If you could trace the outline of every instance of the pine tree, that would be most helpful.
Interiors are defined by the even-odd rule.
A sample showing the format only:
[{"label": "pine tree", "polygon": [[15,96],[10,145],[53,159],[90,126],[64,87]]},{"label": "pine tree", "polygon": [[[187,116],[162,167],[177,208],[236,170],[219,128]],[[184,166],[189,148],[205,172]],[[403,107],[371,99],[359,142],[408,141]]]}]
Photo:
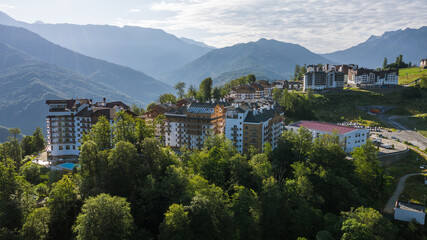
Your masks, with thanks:
[{"label": "pine tree", "polygon": [[388,68],[388,61],[386,57],[385,56],[383,63],[383,67],[381,68],[385,69]]}]

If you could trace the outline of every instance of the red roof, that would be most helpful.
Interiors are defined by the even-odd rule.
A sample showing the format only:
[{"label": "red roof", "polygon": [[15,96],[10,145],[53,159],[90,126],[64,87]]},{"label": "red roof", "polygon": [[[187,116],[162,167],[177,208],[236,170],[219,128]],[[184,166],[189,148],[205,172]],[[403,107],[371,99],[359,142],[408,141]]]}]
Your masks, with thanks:
[{"label": "red roof", "polygon": [[339,134],[344,134],[358,129],[353,127],[348,126],[344,126],[331,123],[318,122],[314,121],[299,121],[301,122],[294,123],[289,126],[304,127],[311,130],[316,130],[326,132],[331,132],[331,133],[336,131]]}]

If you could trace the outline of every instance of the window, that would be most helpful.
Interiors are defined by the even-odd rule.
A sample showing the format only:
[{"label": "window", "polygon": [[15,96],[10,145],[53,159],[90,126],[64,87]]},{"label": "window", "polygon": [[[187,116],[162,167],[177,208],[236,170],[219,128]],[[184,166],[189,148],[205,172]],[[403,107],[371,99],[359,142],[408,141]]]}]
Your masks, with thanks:
[{"label": "window", "polygon": [[70,150],[70,146],[68,145],[66,145],[66,150]]},{"label": "window", "polygon": [[73,146],[73,150],[75,150],[76,149],[74,144]]},{"label": "window", "polygon": [[59,147],[59,150],[63,150],[63,146],[61,144]]}]

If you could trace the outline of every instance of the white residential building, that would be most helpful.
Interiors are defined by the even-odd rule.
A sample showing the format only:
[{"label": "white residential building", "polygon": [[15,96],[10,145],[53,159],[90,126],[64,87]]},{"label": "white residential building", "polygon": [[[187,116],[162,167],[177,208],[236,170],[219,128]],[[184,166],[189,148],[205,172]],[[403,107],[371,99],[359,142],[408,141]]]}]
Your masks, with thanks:
[{"label": "white residential building", "polygon": [[342,89],[344,85],[344,73],[335,71],[336,70],[329,70],[327,71],[308,71],[308,72],[304,74],[303,87],[303,91],[307,91],[309,89],[317,90],[336,89]]},{"label": "white residential building", "polygon": [[396,201],[394,217],[394,219],[409,222],[413,220],[416,220],[419,224],[424,225],[425,223],[425,207],[424,205],[408,202],[400,201]]},{"label": "white residential building", "polygon": [[359,147],[366,143],[369,137],[369,130],[362,128],[356,128],[348,126],[344,126],[336,124],[312,121],[300,121],[286,126],[286,129],[289,131],[297,132],[300,127],[303,127],[309,130],[313,134],[313,139],[318,137],[323,134],[332,134],[336,133],[339,137],[341,143],[343,143],[343,147],[346,152],[351,152],[354,148]]},{"label": "white residential building", "polygon": [[240,153],[248,153],[251,146],[253,146],[261,152],[263,147],[266,142],[270,143],[273,149],[277,147],[279,137],[281,136],[283,129],[283,114],[278,107],[271,105],[266,105],[262,107],[254,109],[245,104],[237,104],[226,108],[225,123],[225,136],[232,141],[234,145]]},{"label": "white residential building", "polygon": [[46,103],[49,107],[48,114],[46,118],[47,128],[47,150],[49,157],[62,159],[63,158],[76,158],[80,153],[79,148],[81,145],[80,139],[84,136],[82,135],[90,131],[92,124],[95,124],[100,116],[105,116],[112,123],[116,112],[123,110],[128,111],[129,107],[121,102],[111,102],[107,103],[104,97],[104,101],[93,104],[91,99],[80,99],[58,100],[47,100]]},{"label": "white residential building", "polygon": [[380,71],[369,69],[364,68],[360,68],[355,70],[351,69],[348,73],[348,84],[358,87],[366,88],[370,87],[393,86],[398,86],[398,77],[399,73],[398,70],[380,70]]}]

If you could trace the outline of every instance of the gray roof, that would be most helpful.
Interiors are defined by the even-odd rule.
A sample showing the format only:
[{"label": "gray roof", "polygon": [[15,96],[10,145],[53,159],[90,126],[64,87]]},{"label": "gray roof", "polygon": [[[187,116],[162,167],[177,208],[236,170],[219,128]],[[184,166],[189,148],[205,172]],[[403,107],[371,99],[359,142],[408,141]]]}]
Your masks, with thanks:
[{"label": "gray roof", "polygon": [[262,113],[261,110],[258,110],[258,114],[254,115],[254,111],[250,111],[244,121],[245,122],[255,123],[259,123],[264,122],[270,119],[275,117],[276,113],[279,113],[279,109],[277,108],[273,108],[275,109],[266,110],[268,109],[262,109]]},{"label": "gray roof", "polygon": [[398,201],[396,207],[404,210],[414,211],[418,212],[425,213],[425,206],[420,204],[408,202],[402,201]]},{"label": "gray roof", "polygon": [[210,114],[214,113],[215,108],[217,105],[217,103],[191,103],[188,107],[187,112],[196,113],[210,113]]}]

